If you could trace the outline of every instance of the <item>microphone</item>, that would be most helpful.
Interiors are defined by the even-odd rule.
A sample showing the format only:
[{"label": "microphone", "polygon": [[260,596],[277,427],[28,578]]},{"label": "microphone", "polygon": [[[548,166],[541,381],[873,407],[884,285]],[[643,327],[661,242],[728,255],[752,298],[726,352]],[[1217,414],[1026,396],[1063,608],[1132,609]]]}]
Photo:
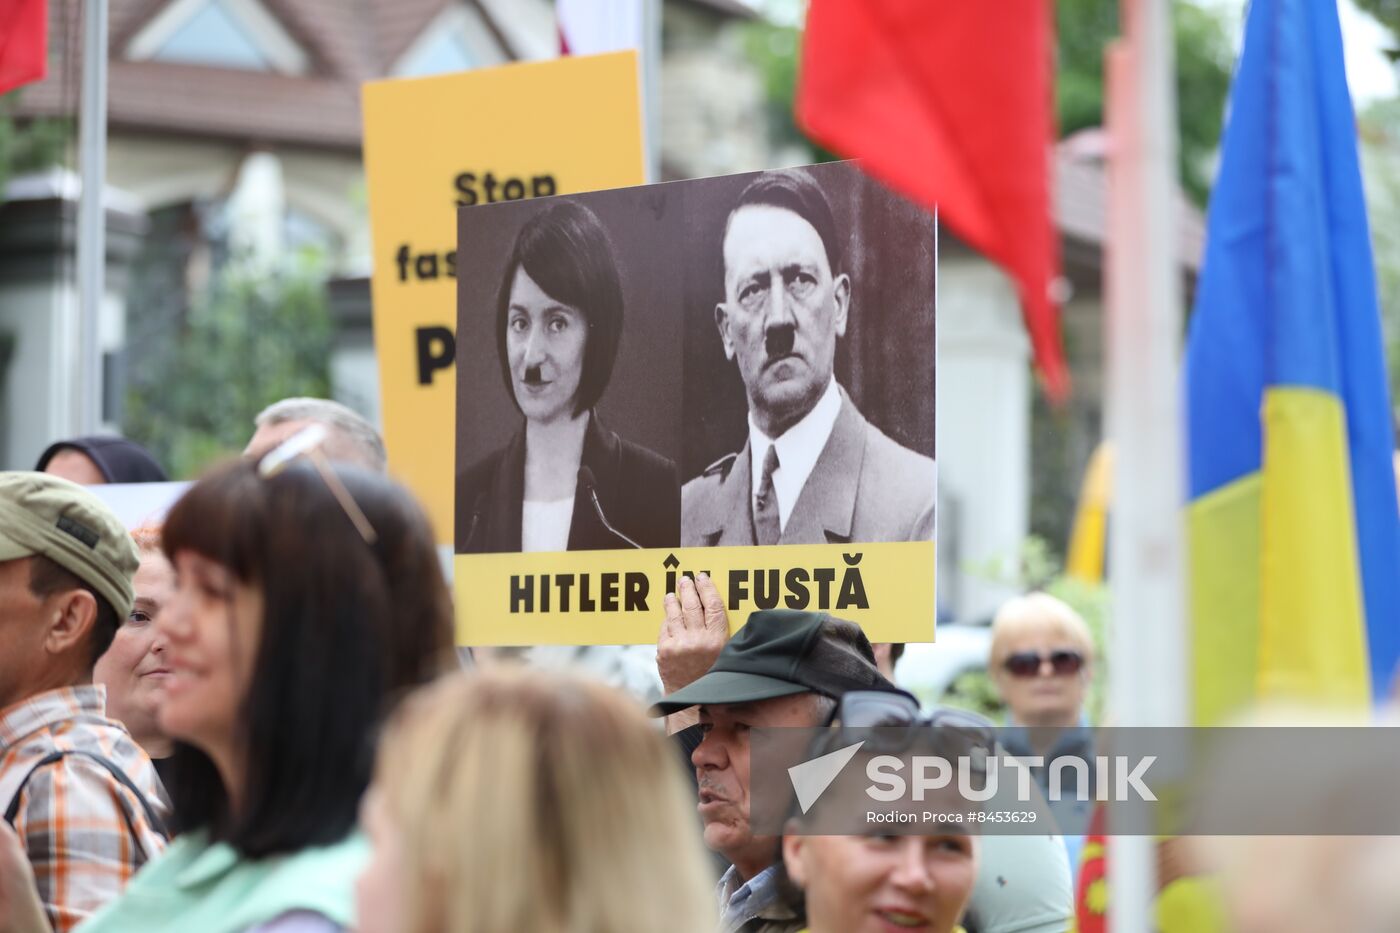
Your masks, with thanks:
[{"label": "microphone", "polygon": [[477,495],[473,503],[473,507],[467,531],[463,539],[462,552],[470,552],[470,548],[478,530],[484,509],[483,500],[486,496],[484,491]]},{"label": "microphone", "polygon": [[607,518],[597,495],[596,488],[596,479],[591,469],[586,465],[579,467],[578,476],[578,483],[583,489],[590,502],[597,517],[606,530],[631,547],[638,549],[643,549],[641,545],[614,527]]},{"label": "microphone", "polygon": [[469,526],[464,539],[463,547],[463,551],[468,551],[470,547],[479,523],[481,512],[477,510],[472,513]]}]

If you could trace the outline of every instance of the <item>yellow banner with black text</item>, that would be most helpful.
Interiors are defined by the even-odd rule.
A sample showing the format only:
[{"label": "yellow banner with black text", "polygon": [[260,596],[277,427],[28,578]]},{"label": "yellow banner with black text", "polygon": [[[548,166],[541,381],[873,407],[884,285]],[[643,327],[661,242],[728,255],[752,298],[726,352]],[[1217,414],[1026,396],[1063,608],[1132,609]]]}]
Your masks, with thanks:
[{"label": "yellow banner with black text", "polygon": [[471,608],[457,613],[457,642],[466,645],[507,646],[558,644],[654,644],[664,615],[663,596],[675,590],[680,576],[705,572],[714,580],[726,604],[732,630],[741,626],[752,610],[774,607],[823,611],[859,623],[872,642],[925,642],[934,640],[934,541],[850,544],[789,545],[773,547],[715,547],[527,553],[458,554],[454,558],[454,582],[457,606]]}]

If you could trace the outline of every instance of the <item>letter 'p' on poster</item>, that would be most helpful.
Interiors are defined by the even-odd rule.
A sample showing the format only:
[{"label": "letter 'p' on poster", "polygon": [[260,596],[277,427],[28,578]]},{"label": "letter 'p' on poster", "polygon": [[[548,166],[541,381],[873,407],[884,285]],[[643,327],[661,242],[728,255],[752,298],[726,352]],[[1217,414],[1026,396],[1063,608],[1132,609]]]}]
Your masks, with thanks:
[{"label": "letter 'p' on poster", "polygon": [[654,643],[664,613],[663,600],[683,575],[705,572],[714,580],[736,628],[756,609],[820,610],[860,623],[872,641],[927,642],[934,637],[937,474],[934,443],[936,232],[934,218],[845,162],[459,209],[456,462],[454,566],[459,642],[482,645]]},{"label": "letter 'p' on poster", "polygon": [[456,398],[456,281],[463,268],[456,249],[457,209],[640,184],[646,179],[636,53],[628,52],[509,65],[440,76],[370,82],[363,87],[364,145],[373,250],[372,301],[375,344],[380,376],[382,420],[391,473],[409,486],[428,510],[440,544],[451,541],[453,529],[453,438]]}]

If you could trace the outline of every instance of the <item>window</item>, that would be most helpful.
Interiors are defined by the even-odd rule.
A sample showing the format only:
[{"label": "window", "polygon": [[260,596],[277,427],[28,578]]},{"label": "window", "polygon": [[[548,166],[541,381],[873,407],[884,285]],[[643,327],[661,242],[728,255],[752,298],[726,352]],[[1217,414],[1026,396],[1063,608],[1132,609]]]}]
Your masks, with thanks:
[{"label": "window", "polygon": [[271,64],[242,26],[227,10],[221,0],[210,0],[188,20],[151,56],[153,60],[186,62],[256,70],[271,70]]},{"label": "window", "polygon": [[134,36],[127,46],[126,55],[129,59],[177,62],[236,69],[305,75],[310,64],[307,54],[258,0],[172,0]]}]

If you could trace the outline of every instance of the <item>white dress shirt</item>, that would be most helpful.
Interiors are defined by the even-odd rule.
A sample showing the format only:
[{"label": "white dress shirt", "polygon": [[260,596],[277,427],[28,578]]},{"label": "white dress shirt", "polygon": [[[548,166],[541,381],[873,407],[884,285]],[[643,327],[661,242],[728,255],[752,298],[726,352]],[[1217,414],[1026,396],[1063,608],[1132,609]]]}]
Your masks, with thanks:
[{"label": "white dress shirt", "polygon": [[779,466],[771,475],[778,502],[780,528],[784,528],[801,492],[832,432],[841,408],[841,396],[833,376],[818,402],[809,413],[777,439],[769,439],[756,424],[751,412],[749,416],[749,435],[752,477],[751,492],[751,509],[757,510],[756,500],[762,481],[763,464],[770,446],[776,446]]},{"label": "white dress shirt", "polygon": [[522,552],[558,552],[567,550],[575,496],[563,499],[547,501],[524,500],[522,514]]}]

